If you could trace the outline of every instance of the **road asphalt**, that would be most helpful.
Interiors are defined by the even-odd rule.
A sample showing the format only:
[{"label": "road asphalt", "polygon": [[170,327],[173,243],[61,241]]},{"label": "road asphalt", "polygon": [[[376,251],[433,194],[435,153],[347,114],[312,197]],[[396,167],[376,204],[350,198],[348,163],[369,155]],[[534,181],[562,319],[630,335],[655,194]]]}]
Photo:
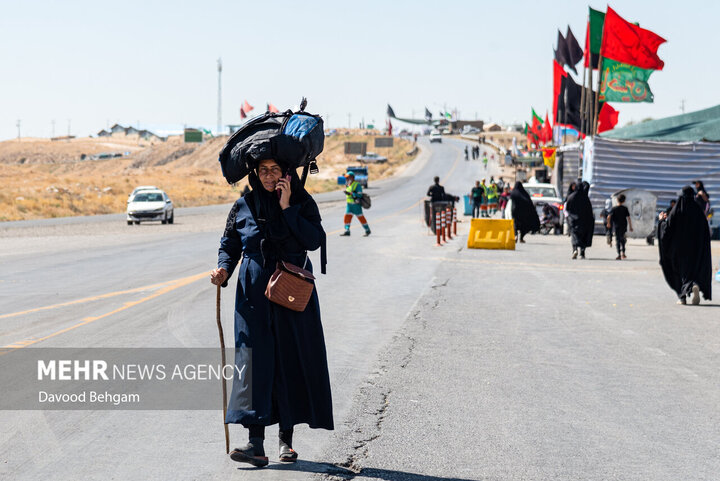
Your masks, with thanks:
[{"label": "road asphalt", "polygon": [[[234,463],[225,455],[220,411],[2,411],[0,419],[0,479],[388,479],[712,479],[718,469],[719,348],[717,304],[677,307],[657,264],[657,248],[630,242],[627,261],[614,261],[614,252],[597,240],[586,261],[571,261],[567,237],[532,236],[515,251],[479,251],[464,248],[468,220],[459,224],[459,237],[440,248],[422,223],[422,201],[434,175],[439,175],[448,192],[462,196],[476,179],[500,172],[494,160],[485,172],[480,161],[463,161],[464,141],[447,139],[440,145],[421,142],[422,154],[397,178],[369,184],[374,206],[366,214],[374,234],[364,239],[357,223],[350,238],[340,238],[344,197],[336,192],[317,196],[329,241],[328,273],[317,280],[328,352],[336,425],[334,432],[296,428],[295,446],[302,460],[292,466],[276,463],[274,428],[268,429],[266,445],[272,463],[264,470]],[[0,224],[0,348],[7,350],[56,347],[216,347],[215,290],[208,280],[229,205],[177,210],[175,225],[126,226],[123,215]],[[231,339],[235,278],[221,295],[225,337]],[[243,428],[230,426],[232,446],[246,442]],[[317,266],[318,252],[310,256]]]}]

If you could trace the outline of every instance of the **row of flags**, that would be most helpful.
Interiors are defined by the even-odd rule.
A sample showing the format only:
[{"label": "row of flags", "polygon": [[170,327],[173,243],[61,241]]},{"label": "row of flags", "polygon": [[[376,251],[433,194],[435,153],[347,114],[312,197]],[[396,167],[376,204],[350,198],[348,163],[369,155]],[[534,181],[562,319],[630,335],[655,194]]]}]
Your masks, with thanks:
[{"label": "row of flags", "polygon": [[[608,6],[606,13],[589,7],[584,49],[580,46],[569,26],[564,36],[559,30],[553,63],[553,92],[552,121],[554,125],[576,130],[581,135],[600,133],[614,128],[618,121],[619,113],[607,102],[654,102],[654,97],[649,84],[650,75],[656,70],[663,70],[664,63],[657,53],[658,47],[667,41],[652,31],[643,28],[622,18],[618,13]],[[524,125],[529,142],[538,145],[552,143],[552,129],[547,113],[544,122],[532,108],[532,120]],[[577,66],[583,60],[583,83],[578,83],[569,72],[578,75]],[[593,89],[593,77],[598,81]]]},{"label": "row of flags", "polygon": [[[244,100],[244,102],[240,109],[240,115],[241,119],[246,119],[250,111],[254,110],[253,106],[249,104],[247,100]],[[267,102],[266,107],[266,112],[277,113],[280,111],[272,104]]]}]

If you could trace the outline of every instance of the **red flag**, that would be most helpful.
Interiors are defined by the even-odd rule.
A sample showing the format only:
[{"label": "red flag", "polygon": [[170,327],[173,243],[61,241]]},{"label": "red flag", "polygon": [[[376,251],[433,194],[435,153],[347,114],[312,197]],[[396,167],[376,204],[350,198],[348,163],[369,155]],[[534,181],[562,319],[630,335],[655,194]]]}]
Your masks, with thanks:
[{"label": "red flag", "polygon": [[562,79],[568,75],[563,68],[557,61],[553,60],[553,119],[557,122],[557,106],[558,98],[561,92],[562,86]]},{"label": "red flag", "polygon": [[543,125],[541,131],[540,141],[548,143],[552,141],[552,128],[551,124],[549,120],[548,113],[546,112],[545,120]]},{"label": "red flag", "polygon": [[646,69],[662,70],[664,63],[657,55],[657,50],[666,40],[653,32],[639,27],[621,18],[615,11],[608,7],[604,23],[601,48],[601,56],[623,63]]},{"label": "red flag", "polygon": [[389,118],[388,121],[388,136],[392,136],[392,131],[393,127],[391,122]]},{"label": "red flag", "polygon": [[278,113],[279,111],[273,104],[269,103],[267,103],[267,111],[273,113]]},{"label": "red flag", "polygon": [[245,100],[242,108],[244,111],[246,115],[252,110],[255,108],[252,106]]},{"label": "red flag", "polygon": [[609,105],[609,103],[605,102],[602,107],[599,114],[598,119],[598,133],[601,133],[605,131],[611,130],[617,125],[618,121],[619,112]]},{"label": "red flag", "polygon": [[242,106],[240,109],[240,115],[241,119],[243,119],[247,118],[247,115]]}]

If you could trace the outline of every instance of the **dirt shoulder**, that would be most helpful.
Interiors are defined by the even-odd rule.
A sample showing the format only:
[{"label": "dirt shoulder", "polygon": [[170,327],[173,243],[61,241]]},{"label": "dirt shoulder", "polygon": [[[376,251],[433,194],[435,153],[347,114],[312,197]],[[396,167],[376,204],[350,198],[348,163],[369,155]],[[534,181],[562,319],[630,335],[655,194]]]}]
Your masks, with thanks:
[{"label": "dirt shoulder", "polygon": [[[69,141],[51,141],[47,139],[28,139],[0,142],[0,181],[3,185],[0,195],[0,221],[19,220],[125,212],[128,194],[138,185],[154,185],[166,191],[177,207],[200,206],[230,202],[237,198],[245,185],[244,181],[231,186],[222,177],[217,157],[228,137],[211,138],[200,144],[185,144],[180,137],[171,137],[165,142],[140,140],[136,137],[114,137],[73,139]],[[337,189],[337,176],[342,174],[348,165],[358,165],[354,155],[344,155],[344,141],[368,142],[368,151],[373,150],[375,136],[356,131],[351,131],[326,138],[325,149],[318,159],[320,174],[309,177],[307,187],[312,194]],[[374,181],[397,174],[417,155],[406,155],[413,147],[412,140],[395,138],[394,147],[389,149],[378,149],[378,153],[389,158],[387,163],[369,166],[369,175]],[[118,157],[96,159],[98,154],[114,154]]]}]

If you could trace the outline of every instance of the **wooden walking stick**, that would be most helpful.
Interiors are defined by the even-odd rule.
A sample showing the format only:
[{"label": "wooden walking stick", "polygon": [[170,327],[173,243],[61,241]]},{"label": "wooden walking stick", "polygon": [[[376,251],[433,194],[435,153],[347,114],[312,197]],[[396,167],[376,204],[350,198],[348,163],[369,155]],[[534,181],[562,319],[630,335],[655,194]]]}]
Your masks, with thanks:
[{"label": "wooden walking stick", "polygon": [[[222,371],[224,374],[224,369],[226,361],[224,335],[221,320],[221,286],[217,284],[216,301],[216,318],[220,341]],[[226,381],[223,374],[221,378],[223,403],[223,421],[225,437],[226,454],[229,454],[229,433],[228,426],[226,422],[227,398],[227,392]]]}]

